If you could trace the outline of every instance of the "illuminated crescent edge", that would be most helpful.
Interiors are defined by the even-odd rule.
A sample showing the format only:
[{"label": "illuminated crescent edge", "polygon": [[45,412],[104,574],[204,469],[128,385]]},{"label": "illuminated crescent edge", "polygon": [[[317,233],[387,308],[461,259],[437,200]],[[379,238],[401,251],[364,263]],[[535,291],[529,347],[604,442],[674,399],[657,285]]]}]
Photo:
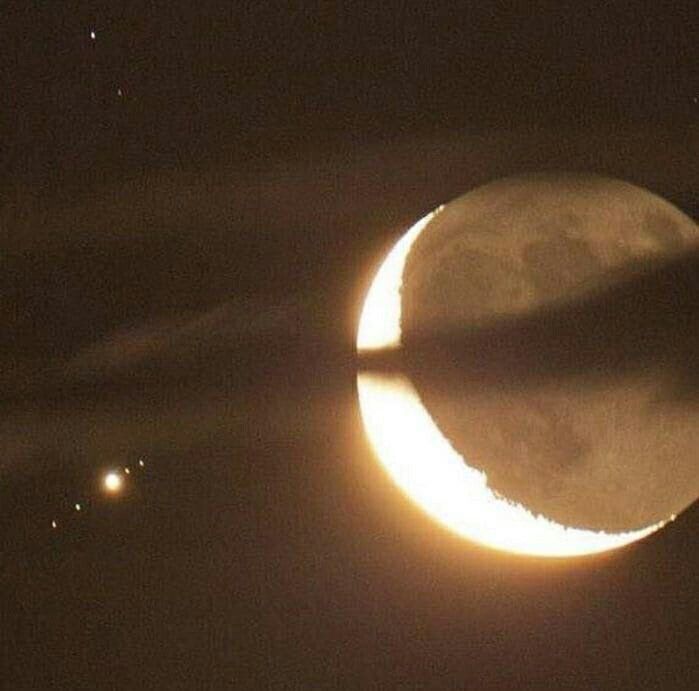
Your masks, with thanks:
[{"label": "illuminated crescent edge", "polygon": [[[400,375],[369,374],[360,372],[357,377],[360,410],[366,433],[377,457],[385,470],[399,488],[428,515],[457,535],[489,547],[519,554],[550,557],[566,557],[599,553],[632,543],[660,529],[668,520],[632,532],[608,533],[568,527],[552,521],[502,497],[489,488],[486,474],[470,466],[442,434],[422,403],[416,390],[407,377]],[[358,352],[375,349],[400,347],[401,289],[405,262],[415,240],[435,216],[442,210],[443,205],[421,219],[404,234],[388,254],[373,280],[363,306],[358,328],[356,345]]]}]

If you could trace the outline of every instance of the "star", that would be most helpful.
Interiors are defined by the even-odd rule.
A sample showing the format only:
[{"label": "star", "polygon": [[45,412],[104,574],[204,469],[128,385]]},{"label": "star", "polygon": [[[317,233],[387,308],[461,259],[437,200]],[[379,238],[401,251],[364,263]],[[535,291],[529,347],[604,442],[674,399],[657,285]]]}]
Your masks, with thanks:
[{"label": "star", "polygon": [[103,484],[104,488],[108,493],[113,494],[120,492],[123,486],[123,478],[121,474],[113,471],[106,474],[103,480]]}]

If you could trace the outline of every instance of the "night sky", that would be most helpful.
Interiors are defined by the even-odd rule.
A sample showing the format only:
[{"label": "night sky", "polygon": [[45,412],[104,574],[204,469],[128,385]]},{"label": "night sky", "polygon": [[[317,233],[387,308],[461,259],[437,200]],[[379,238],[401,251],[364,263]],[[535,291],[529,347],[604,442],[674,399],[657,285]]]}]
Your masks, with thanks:
[{"label": "night sky", "polygon": [[[361,300],[381,257],[403,229],[434,207],[492,179],[527,172],[579,171],[621,178],[660,194],[695,220],[699,212],[699,94],[696,2],[581,3],[451,3],[443,9],[351,3],[108,2],[8,3],[0,23],[3,133],[0,160],[0,316],[4,324],[0,364],[0,689],[415,688],[690,689],[699,686],[696,504],[656,536],[609,555],[557,561],[518,557],[477,547],[446,532],[409,503],[378,468],[363,433],[356,402],[354,338]],[[111,470],[125,483],[111,494],[102,483]]]}]

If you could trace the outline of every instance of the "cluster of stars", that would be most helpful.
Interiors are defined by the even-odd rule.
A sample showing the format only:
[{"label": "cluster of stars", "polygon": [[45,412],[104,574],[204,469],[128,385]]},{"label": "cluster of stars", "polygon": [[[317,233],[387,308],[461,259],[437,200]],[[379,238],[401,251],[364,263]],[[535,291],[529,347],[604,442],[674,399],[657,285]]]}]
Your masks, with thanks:
[{"label": "cluster of stars", "polygon": [[[113,469],[104,473],[100,482],[100,489],[102,493],[114,497],[123,493],[126,488],[127,480],[127,476],[131,476],[132,472],[130,467],[126,466],[121,469]],[[84,508],[84,503],[80,501],[76,501],[73,505],[73,510],[78,513],[82,512]],[[57,518],[51,519],[51,528],[54,530],[58,529],[60,524]],[[137,463],[137,469],[142,471],[145,467],[145,462],[143,458],[140,458]]]}]

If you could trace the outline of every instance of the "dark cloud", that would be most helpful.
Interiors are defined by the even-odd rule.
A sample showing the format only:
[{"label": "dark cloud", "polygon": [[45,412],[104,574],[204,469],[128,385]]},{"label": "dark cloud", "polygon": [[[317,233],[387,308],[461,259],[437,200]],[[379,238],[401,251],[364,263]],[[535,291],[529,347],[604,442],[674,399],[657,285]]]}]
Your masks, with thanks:
[{"label": "dark cloud", "polygon": [[[499,176],[532,169],[594,169],[627,178],[667,195],[688,212],[693,209],[692,159],[686,144],[695,131],[680,128],[672,133],[630,129],[623,133],[514,131],[475,136],[450,134],[349,149],[341,143],[293,161],[279,159],[261,169],[221,167],[207,171],[161,171],[65,201],[39,202],[27,191],[3,208],[1,227],[5,243],[0,276],[0,314],[4,322],[0,398],[8,432],[5,463],[30,467],[37,456],[23,454],[21,437],[34,437],[43,417],[33,415],[29,433],[10,434],[22,410],[51,405],[54,416],[73,416],[73,410],[117,397],[136,409],[173,396],[195,399],[209,390],[249,391],[261,381],[312,387],[320,372],[343,372],[354,364],[353,338],[361,300],[377,258],[398,233],[426,211],[473,186]],[[490,363],[481,374],[497,384],[497,367]]]},{"label": "dark cloud", "polygon": [[699,249],[690,249],[670,258],[634,262],[613,270],[600,288],[581,297],[534,309],[521,316],[496,318],[476,327],[465,326],[453,332],[433,333],[406,332],[403,337],[404,345],[400,352],[364,354],[362,364],[368,367],[400,366],[422,378],[436,378],[471,386],[485,385],[498,388],[529,387],[574,377],[591,385],[643,373],[653,373],[665,382],[665,402],[699,402],[699,375],[695,355],[699,342]]}]

